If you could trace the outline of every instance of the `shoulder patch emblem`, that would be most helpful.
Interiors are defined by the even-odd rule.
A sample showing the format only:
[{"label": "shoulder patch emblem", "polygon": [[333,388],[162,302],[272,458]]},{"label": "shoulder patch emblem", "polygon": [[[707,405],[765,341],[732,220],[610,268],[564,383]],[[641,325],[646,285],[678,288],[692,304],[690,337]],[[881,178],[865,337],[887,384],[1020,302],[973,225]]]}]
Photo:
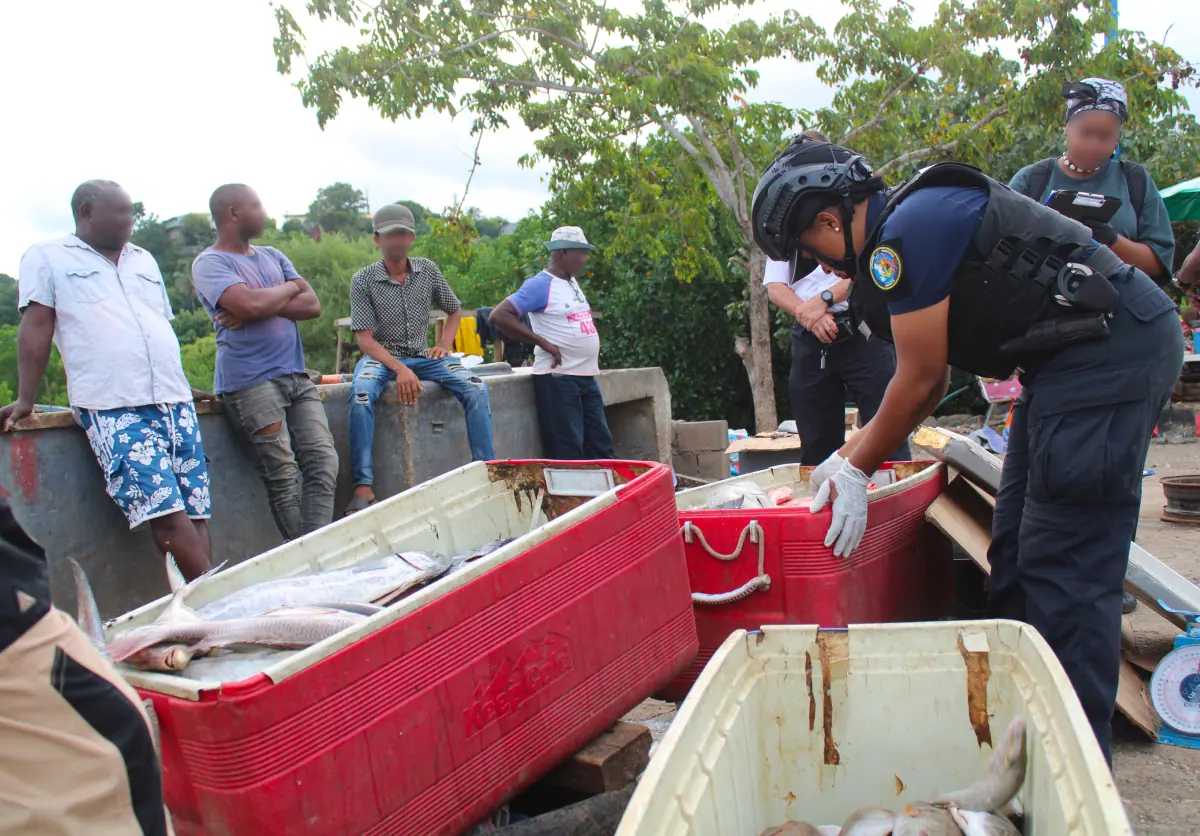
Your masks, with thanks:
[{"label": "shoulder patch emblem", "polygon": [[872,279],[878,288],[887,291],[895,287],[900,278],[902,270],[902,261],[898,252],[890,247],[880,246],[873,251],[870,260],[870,271]]}]

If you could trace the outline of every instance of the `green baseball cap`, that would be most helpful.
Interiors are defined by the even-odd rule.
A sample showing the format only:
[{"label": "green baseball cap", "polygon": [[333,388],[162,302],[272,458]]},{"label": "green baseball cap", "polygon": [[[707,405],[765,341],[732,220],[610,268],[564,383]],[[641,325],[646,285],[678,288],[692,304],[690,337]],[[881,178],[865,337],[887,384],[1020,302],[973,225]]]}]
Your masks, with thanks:
[{"label": "green baseball cap", "polygon": [[373,229],[375,234],[382,234],[399,230],[415,233],[415,223],[413,214],[408,207],[398,204],[387,204],[379,209],[373,216]]}]

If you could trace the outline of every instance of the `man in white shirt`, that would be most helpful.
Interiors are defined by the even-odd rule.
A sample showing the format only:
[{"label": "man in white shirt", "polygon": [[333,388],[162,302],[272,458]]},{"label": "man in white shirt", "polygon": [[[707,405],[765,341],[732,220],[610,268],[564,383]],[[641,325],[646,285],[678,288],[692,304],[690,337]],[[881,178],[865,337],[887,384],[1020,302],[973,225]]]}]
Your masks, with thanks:
[{"label": "man in white shirt", "polygon": [[76,233],[35,245],[22,258],[19,276],[19,309],[23,312],[18,335],[19,399],[0,410],[0,428],[7,430],[31,412],[54,343],[58,346],[67,376],[68,398],[100,464],[110,495],[134,528],[148,521],[160,552],[172,552],[183,575],[191,580],[210,568],[211,552],[207,522],[211,514],[209,477],[193,400],[212,398],[191,388],[183,372],[178,341],[169,322],[173,317],[163,279],[152,254],[130,243],[134,221],[132,200],[120,186],[109,181],[87,181],[71,197]]},{"label": "man in white shirt", "polygon": [[[793,330],[789,396],[802,444],[801,465],[818,466],[845,443],[844,407],[849,393],[857,404],[864,424],[872,418],[878,409],[888,384],[895,372],[895,356],[891,345],[878,338],[868,338],[849,324],[847,296],[851,282],[819,267],[806,275],[792,278],[787,262],[768,261],[763,281],[772,302],[797,320]],[[906,442],[891,455],[891,460],[909,460],[911,456]]]},{"label": "man in white shirt", "polygon": [[[547,457],[560,460],[584,460],[613,458],[612,441],[605,415],[602,396],[593,376],[598,373],[599,339],[588,301],[577,281],[593,249],[579,227],[559,227],[545,245],[551,254],[549,267],[524,282],[521,288],[495,308],[488,321],[506,335],[535,346],[533,373],[538,417]],[[528,314],[531,328],[523,326],[521,316]]]}]

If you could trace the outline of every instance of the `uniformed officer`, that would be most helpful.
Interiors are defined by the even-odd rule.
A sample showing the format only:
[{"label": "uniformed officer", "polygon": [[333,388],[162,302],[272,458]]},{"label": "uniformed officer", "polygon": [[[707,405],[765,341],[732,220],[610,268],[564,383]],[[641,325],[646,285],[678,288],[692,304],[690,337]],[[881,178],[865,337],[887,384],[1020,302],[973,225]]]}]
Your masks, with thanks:
[{"label": "uniformed officer", "polygon": [[1007,188],[967,165],[935,164],[889,194],[860,157],[837,145],[810,142],[791,145],[762,176],[752,201],[755,239],[772,259],[791,259],[793,273],[802,275],[819,262],[852,278],[851,303],[856,314],[872,333],[895,343],[898,369],[872,422],[815,471],[815,513],[834,500],[826,544],[843,557],[857,546],[867,525],[867,478],[935,407],[947,389],[949,364],[982,376],[1004,379],[1021,369],[1024,393],[1016,405],[994,518],[989,609],[993,616],[1023,620],[1038,629],[1061,660],[1106,756],[1110,758],[1111,722],[1118,682],[1122,582],[1140,502],[1142,471],[1153,426],[1181,369],[1182,341],[1172,302],[1148,277],[1093,240],[1088,228]]}]

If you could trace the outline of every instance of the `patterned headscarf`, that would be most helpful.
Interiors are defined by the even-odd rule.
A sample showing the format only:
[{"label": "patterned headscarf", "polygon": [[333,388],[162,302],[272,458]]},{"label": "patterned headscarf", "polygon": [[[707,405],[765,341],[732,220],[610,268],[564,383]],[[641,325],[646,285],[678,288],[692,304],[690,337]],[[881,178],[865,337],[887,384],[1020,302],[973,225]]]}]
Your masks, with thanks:
[{"label": "patterned headscarf", "polygon": [[1102,110],[1111,112],[1117,115],[1121,123],[1125,123],[1128,117],[1128,98],[1124,87],[1116,81],[1098,78],[1087,78],[1080,82],[1067,83],[1063,86],[1062,93],[1067,100],[1066,111],[1066,121],[1070,121],[1078,114],[1092,110]]}]

